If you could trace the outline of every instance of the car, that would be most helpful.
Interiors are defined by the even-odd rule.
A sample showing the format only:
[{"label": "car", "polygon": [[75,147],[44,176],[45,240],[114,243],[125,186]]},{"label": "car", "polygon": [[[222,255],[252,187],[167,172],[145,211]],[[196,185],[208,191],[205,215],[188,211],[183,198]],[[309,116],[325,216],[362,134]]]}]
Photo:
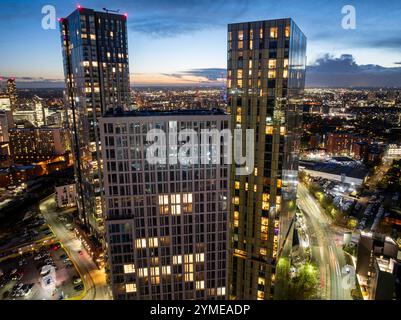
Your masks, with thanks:
[{"label": "car", "polygon": [[73,280],[74,285],[78,285],[78,284],[82,283],[82,279],[80,277],[76,276],[75,277],[74,275]]},{"label": "car", "polygon": [[83,290],[83,288],[84,288],[82,284],[77,284],[79,285],[74,286],[74,290],[79,291]]},{"label": "car", "polygon": [[61,247],[61,245],[59,244],[52,246],[52,250],[55,251],[59,250]]},{"label": "car", "polygon": [[10,276],[6,275],[5,275],[1,277],[0,280],[0,287],[3,287],[8,284],[10,280]]},{"label": "car", "polygon": [[27,264],[26,260],[25,259],[21,259],[18,264],[19,264],[20,268],[21,267],[26,264]]}]

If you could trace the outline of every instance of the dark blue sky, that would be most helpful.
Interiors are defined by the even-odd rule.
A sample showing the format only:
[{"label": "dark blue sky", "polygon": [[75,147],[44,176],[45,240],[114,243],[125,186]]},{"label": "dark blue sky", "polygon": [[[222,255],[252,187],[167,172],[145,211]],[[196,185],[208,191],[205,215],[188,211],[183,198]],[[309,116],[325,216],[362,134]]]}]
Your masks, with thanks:
[{"label": "dark blue sky", "polygon": [[[129,14],[129,29],[130,70],[134,84],[175,84],[213,82],[222,77],[226,64],[226,24],[234,22],[292,17],[308,37],[308,64],[314,66],[310,69],[308,81],[312,85],[324,85],[328,81],[341,82],[342,74],[348,75],[344,85],[355,85],[374,82],[378,85],[390,77],[393,81],[400,82],[400,65],[395,63],[401,62],[401,1],[397,0],[284,0],[225,0],[116,0],[112,1],[92,0],[71,1],[67,0],[2,0],[0,15],[0,76],[15,76],[19,82],[29,82],[33,85],[49,86],[60,81],[63,77],[59,30],[43,30],[41,26],[42,15],[41,10],[44,5],[55,5],[58,17],[66,16],[75,9],[77,4],[100,10],[104,7],[120,10]],[[355,5],[357,24],[355,30],[344,30],[341,26],[342,15],[341,10],[343,6],[348,4]],[[342,54],[352,55],[353,59],[349,56],[340,58]]]}]

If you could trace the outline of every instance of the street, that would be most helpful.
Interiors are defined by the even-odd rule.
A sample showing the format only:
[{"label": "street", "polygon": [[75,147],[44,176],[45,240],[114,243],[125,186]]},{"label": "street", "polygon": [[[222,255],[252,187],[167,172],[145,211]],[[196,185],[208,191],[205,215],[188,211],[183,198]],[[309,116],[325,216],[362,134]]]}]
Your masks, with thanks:
[{"label": "street", "polygon": [[309,192],[305,185],[301,183],[298,186],[298,205],[305,217],[310,236],[312,252],[312,258],[317,265],[320,273],[322,299],[333,300],[351,300],[350,289],[344,289],[342,284],[343,276],[341,270],[346,264],[344,255],[341,247],[336,244],[338,241],[338,235],[331,226],[331,221],[326,215],[324,211],[313,196]]},{"label": "street", "polygon": [[[57,219],[58,212],[56,210],[55,196],[53,195],[41,201],[39,205],[40,210],[46,220],[61,243],[68,252],[71,259],[80,273],[83,279],[87,293],[83,299],[88,300],[109,300],[111,297],[106,281],[106,275],[104,270],[99,270],[91,258],[75,235],[73,231],[68,230],[62,222]],[[83,252],[82,256],[77,252],[81,250]]]}]

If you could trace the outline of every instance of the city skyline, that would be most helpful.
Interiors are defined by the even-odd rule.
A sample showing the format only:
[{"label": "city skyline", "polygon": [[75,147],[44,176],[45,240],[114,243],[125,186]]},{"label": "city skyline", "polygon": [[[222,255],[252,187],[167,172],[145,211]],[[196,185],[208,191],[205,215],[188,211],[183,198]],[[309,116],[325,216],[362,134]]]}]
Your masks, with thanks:
[{"label": "city skyline", "polygon": [[[356,30],[345,30],[340,26],[344,15],[340,12],[347,1],[322,1],[317,4],[306,2],[297,4],[291,0],[285,8],[270,1],[264,2],[257,1],[213,2],[203,0],[195,4],[185,1],[169,1],[167,6],[163,1],[144,1],[138,0],[131,3],[116,0],[110,9],[118,9],[128,14],[129,48],[131,71],[131,85],[137,86],[158,85],[224,85],[226,62],[226,24],[247,21],[252,21],[291,16],[295,22],[303,26],[310,45],[307,53],[308,61],[307,86],[337,87],[346,86],[396,86],[401,80],[400,56],[398,52],[401,42],[396,36],[398,27],[396,23],[401,7],[394,1],[387,1],[385,5],[372,1],[350,4],[355,6],[356,14]],[[1,30],[10,30],[3,35],[4,43],[0,65],[0,77],[16,77],[19,88],[30,87],[63,87],[62,68],[59,57],[58,30],[45,30],[41,28],[41,21],[44,16],[41,12],[43,5],[54,5],[58,17],[63,17],[79,4],[100,10],[105,6],[99,1],[55,1],[48,3],[41,1],[20,1],[16,3],[6,0],[0,23]],[[34,66],[31,61],[37,62]]]}]

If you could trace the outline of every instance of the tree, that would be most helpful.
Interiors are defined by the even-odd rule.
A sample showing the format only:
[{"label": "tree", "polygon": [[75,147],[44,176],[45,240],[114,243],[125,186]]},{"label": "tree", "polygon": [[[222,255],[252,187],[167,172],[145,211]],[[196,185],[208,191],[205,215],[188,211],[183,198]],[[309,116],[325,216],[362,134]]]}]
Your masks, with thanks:
[{"label": "tree", "polygon": [[294,278],[290,280],[289,287],[289,292],[288,296],[289,300],[307,300],[316,299],[318,295],[318,275],[316,267],[310,263],[306,263],[306,264],[299,268],[298,273]]}]

